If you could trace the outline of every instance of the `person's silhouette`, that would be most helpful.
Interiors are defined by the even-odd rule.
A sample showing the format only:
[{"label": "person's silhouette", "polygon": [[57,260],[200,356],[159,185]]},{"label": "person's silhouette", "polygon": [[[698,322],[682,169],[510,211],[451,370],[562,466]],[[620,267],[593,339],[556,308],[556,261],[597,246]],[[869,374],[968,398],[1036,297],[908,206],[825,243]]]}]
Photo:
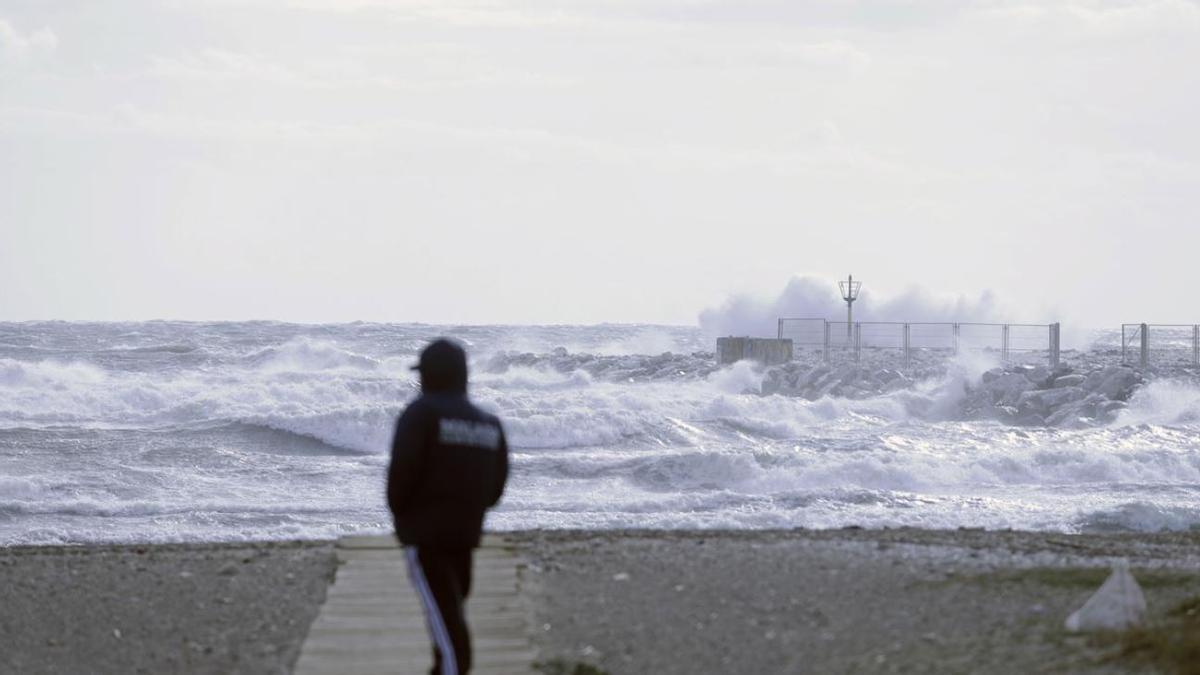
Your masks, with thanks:
[{"label": "person's silhouette", "polygon": [[433,675],[457,675],[470,671],[472,646],[462,607],[471,587],[472,550],[479,545],[485,511],[499,501],[508,475],[508,451],[504,431],[497,417],[478,409],[467,397],[467,366],[465,351],[450,340],[438,339],[424,348],[414,369],[420,372],[422,394],[399,415],[394,438],[387,485],[388,501],[394,520],[396,534],[405,551],[411,581],[424,607],[434,649]]}]

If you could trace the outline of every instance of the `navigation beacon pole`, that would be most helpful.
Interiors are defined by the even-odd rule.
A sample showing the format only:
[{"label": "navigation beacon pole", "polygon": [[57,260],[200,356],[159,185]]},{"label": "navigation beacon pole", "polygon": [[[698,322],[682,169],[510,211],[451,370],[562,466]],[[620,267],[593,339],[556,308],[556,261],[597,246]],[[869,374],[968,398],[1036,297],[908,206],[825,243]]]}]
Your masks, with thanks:
[{"label": "navigation beacon pole", "polygon": [[852,342],[852,332],[853,328],[852,311],[853,302],[857,299],[861,286],[861,282],[854,282],[852,275],[848,275],[848,280],[838,282],[839,288],[841,292],[843,300],[847,303],[847,343]]}]

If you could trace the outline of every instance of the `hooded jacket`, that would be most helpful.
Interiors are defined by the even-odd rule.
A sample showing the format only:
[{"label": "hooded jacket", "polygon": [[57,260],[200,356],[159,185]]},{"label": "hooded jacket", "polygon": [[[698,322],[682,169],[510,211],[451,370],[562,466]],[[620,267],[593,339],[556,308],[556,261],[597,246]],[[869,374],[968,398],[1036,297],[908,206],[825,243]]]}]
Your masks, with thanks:
[{"label": "hooded jacket", "polygon": [[422,394],[403,411],[397,422],[387,483],[387,494],[397,536],[402,544],[447,549],[464,549],[478,547],[485,511],[499,501],[508,477],[508,449],[503,429],[497,417],[478,409],[467,397],[467,372],[465,354],[453,343],[439,339],[424,351],[418,368],[421,372]]}]

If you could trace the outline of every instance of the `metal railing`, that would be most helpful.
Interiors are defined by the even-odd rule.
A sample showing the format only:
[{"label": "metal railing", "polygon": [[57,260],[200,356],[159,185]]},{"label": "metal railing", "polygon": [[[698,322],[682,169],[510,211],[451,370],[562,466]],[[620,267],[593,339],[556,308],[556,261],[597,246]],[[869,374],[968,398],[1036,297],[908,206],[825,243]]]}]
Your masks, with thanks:
[{"label": "metal railing", "polygon": [[1057,365],[1060,357],[1061,324],[1016,324],[905,322],[848,322],[808,318],[779,318],[778,323],[778,339],[792,339],[794,353],[820,352],[825,360],[841,357],[850,357],[860,361],[864,351],[880,352],[893,351],[902,356],[907,366],[915,353],[942,353],[948,357],[964,351],[993,351],[1006,361],[1015,355],[1045,352],[1051,365]]},{"label": "metal railing", "polygon": [[778,339],[792,339],[794,352],[798,350],[824,350],[826,337],[826,320],[822,318],[792,318],[786,319],[780,318],[778,324]]},{"label": "metal railing", "polygon": [[1121,337],[1122,363],[1130,363],[1135,362],[1144,369],[1152,363],[1175,366],[1200,367],[1200,325],[1196,324],[1122,324]]}]

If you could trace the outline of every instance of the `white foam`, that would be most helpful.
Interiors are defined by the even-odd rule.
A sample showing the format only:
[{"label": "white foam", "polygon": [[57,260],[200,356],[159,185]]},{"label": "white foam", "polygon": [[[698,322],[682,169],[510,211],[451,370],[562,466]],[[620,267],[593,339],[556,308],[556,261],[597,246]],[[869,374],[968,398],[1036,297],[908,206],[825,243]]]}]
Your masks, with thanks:
[{"label": "white foam", "polygon": [[0,386],[13,389],[26,388],[61,390],[74,386],[103,384],[107,378],[104,370],[91,364],[79,362],[63,362],[53,359],[34,362],[26,362],[5,358],[0,360]]},{"label": "white foam", "polygon": [[1144,424],[1178,426],[1182,425],[1193,426],[1200,424],[1200,388],[1191,383],[1168,380],[1155,380],[1137,390],[1129,402],[1129,406],[1119,414],[1115,424],[1120,425],[1131,425]]},{"label": "white foam", "polygon": [[[514,353],[504,328],[457,329],[476,344],[472,395],[480,404],[502,416],[514,451],[513,482],[500,510],[488,521],[499,527],[808,527],[905,525],[1015,527],[1041,529],[1185,529],[1200,523],[1194,504],[1200,492],[1200,390],[1180,382],[1157,381],[1139,390],[1113,425],[1071,431],[963,421],[954,414],[965,392],[992,363],[965,356],[945,376],[867,400],[759,396],[763,371],[746,362],[715,371],[708,356],[643,356],[634,352],[662,348],[655,334],[598,326],[591,334],[551,327],[518,331],[528,345],[590,345],[608,356],[560,352]],[[191,326],[155,327],[144,336],[122,337],[121,352],[60,349],[53,359],[24,360],[0,356],[0,533],[0,542],[313,536],[387,524],[380,491],[395,415],[417,389],[409,367],[421,342],[441,329],[422,327],[388,340],[383,328],[365,327],[366,338],[334,338],[330,327],[253,342],[204,342]],[[334,451],[262,428],[302,435],[351,452]],[[199,344],[205,358],[185,349],[138,349],[144,346]],[[238,340],[273,327],[237,325]]]},{"label": "white foam", "polygon": [[708,377],[708,381],[719,391],[730,394],[741,394],[747,392],[757,392],[761,389],[763,378],[763,370],[751,361],[746,360],[735,363],[731,366],[717,371]]},{"label": "white foam", "polygon": [[40,480],[23,477],[10,477],[0,476],[0,494],[10,499],[29,501],[40,499],[45,496],[45,490]]},{"label": "white foam", "polygon": [[378,369],[380,362],[373,358],[342,348],[330,341],[305,338],[296,338],[278,347],[270,347],[250,356],[249,360],[258,362],[262,370],[270,372],[306,372],[340,370],[359,370],[372,371]]},{"label": "white foam", "polygon": [[666,353],[686,353],[694,350],[695,344],[686,344],[661,328],[651,328],[640,331],[634,335],[610,341],[588,350],[592,353],[611,356],[626,355],[656,355]]}]

